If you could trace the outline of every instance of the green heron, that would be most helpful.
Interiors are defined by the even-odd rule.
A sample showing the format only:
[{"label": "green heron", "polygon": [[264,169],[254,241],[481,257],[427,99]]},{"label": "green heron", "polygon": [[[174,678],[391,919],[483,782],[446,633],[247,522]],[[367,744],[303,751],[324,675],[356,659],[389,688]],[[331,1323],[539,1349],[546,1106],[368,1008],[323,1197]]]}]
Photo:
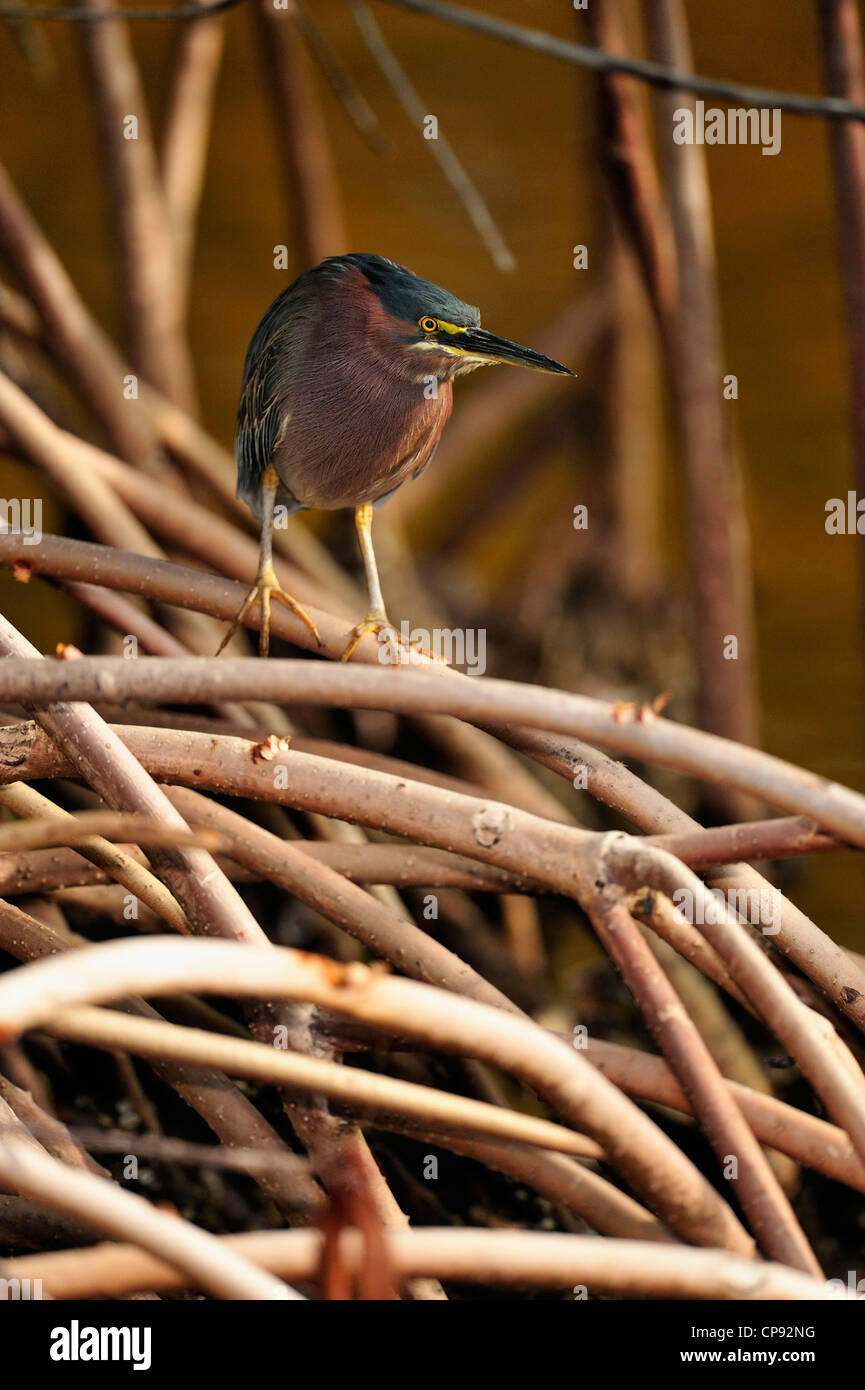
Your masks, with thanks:
[{"label": "green heron", "polygon": [[262,523],[257,579],[219,648],[220,652],[257,601],[261,606],[260,653],[268,655],[271,601],[290,607],[320,643],[316,625],[298,602],[280,588],[271,559],[274,505],[284,505],[287,514],[306,509],[353,509],[370,600],[366,617],[351,630],[342,660],[348,660],[363,635],[393,630],[385,611],[371,536],[373,507],[391,495],[409,476],[417,478],[429,463],[452,410],[452,378],[487,363],[510,363],[540,371],[573,376],[569,369],[534,351],[481,330],[479,311],[391,260],[365,253],[329,258],[294,281],[269,307],[255,332],[246,355],[235,440],[239,495]]}]

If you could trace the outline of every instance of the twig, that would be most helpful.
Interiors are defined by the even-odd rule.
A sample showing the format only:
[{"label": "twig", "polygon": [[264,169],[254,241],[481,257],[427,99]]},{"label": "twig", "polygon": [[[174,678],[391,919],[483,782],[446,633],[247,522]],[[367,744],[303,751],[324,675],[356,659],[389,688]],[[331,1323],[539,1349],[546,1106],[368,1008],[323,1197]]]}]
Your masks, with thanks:
[{"label": "twig", "polygon": [[32,1249],[42,1253],[55,1247],[63,1247],[68,1253],[69,1247],[89,1245],[96,1238],[90,1229],[57,1214],[45,1210],[42,1204],[18,1197],[0,1196],[0,1237],[5,1243],[18,1250]]},{"label": "twig", "polygon": [[216,1297],[234,1299],[281,1299],[302,1297],[297,1292],[271,1276],[237,1252],[226,1249],[214,1237],[184,1220],[178,1213],[167,1214],[140,1197],[94,1175],[55,1160],[23,1140],[6,1132],[0,1140],[0,1182],[17,1193],[37,1200],[118,1240],[130,1242],[183,1272],[195,1286],[209,1291]]},{"label": "twig", "polygon": [[706,869],[720,864],[734,863],[740,859],[777,859],[838,851],[850,847],[842,840],[818,829],[807,817],[785,817],[750,823],[696,829],[689,831],[647,837],[647,842],[668,850],[694,869]]},{"label": "twig", "polygon": [[95,447],[58,428],[49,418],[6,374],[0,371],[0,421],[29,458],[45,472],[86,523],[94,536],[111,543],[119,543],[144,555],[159,555],[160,551],[126,506],[88,463],[100,452]]},{"label": "twig", "polygon": [[[142,813],[173,827],[187,829],[176,810],[96,713],[86,705],[55,704],[40,714],[40,722],[72,759],[79,773],[98,790],[109,805]],[[221,934],[233,939],[260,941],[265,939],[248,908],[206,850],[175,848],[153,852],[153,859],[195,929],[203,933]],[[36,650],[0,617],[0,651],[37,656]],[[261,1019],[253,1016],[253,1027],[261,1025]]]},{"label": "twig", "polygon": [[[72,760],[80,775],[115,809],[141,812],[170,826],[187,829],[181,817],[120,740],[89,706],[57,703],[39,713],[39,722]],[[205,850],[176,848],[152,852],[154,863],[186,912],[193,929],[203,934],[220,935],[236,941],[263,941],[267,940],[248,908],[212,857]],[[379,1218],[387,1225],[403,1224],[404,1218],[372,1160],[362,1136],[346,1135],[324,1115],[308,1122],[288,1098],[285,1104],[302,1139],[308,1143],[319,1170],[333,1169],[348,1146],[356,1161],[373,1170],[370,1179]],[[36,657],[39,653],[0,616],[0,652]],[[269,1029],[274,1021],[261,1006],[252,1011],[251,1024],[254,1030]],[[303,1046],[303,1029],[293,1044]],[[423,1288],[421,1296],[434,1297],[435,1292]],[[291,1020],[284,1020],[291,1033]],[[270,997],[265,989],[262,999]]]},{"label": "twig", "polygon": [[[665,203],[643,111],[633,84],[612,68],[605,75],[599,86],[602,132],[601,151],[616,207],[637,259],[665,351],[669,357],[670,327],[678,296],[676,253],[669,213]],[[619,53],[625,46],[620,7],[607,3],[589,8],[587,18],[600,52]]]},{"label": "twig", "polygon": [[[412,804],[404,798],[405,780],[299,753],[291,754],[291,786],[284,791],[275,790],[273,776],[258,769],[249,743],[166,731],[123,729],[124,738],[155,775],[237,795],[247,794],[373,825],[477,857],[489,857],[496,866],[520,874],[525,866],[519,834],[500,838],[486,856],[472,822],[472,814],[479,816],[482,827],[489,815],[512,831],[524,822],[524,812],[449,793],[416,782]],[[790,908],[794,935],[788,941],[783,934],[792,929],[784,916],[780,941],[844,1013],[865,1028],[865,971],[812,923]],[[4,761],[12,766],[15,778],[59,775],[63,766],[54,752],[23,727],[0,733],[0,778]],[[563,833],[574,837],[566,843],[577,850],[590,837],[553,822],[538,822],[537,832],[545,853]],[[347,675],[357,698],[360,676],[393,675],[358,669],[341,674],[339,668],[321,667],[327,679],[320,682],[315,696],[322,701],[333,674],[343,683]],[[762,926],[763,899],[756,906],[746,899],[744,910]],[[417,672],[402,687],[402,702],[408,699],[410,685],[431,680]],[[557,890],[570,894],[574,886],[571,874],[554,880]],[[394,694],[393,680],[387,680],[382,698],[385,705]],[[440,694],[445,685],[435,676],[433,695]],[[796,774],[813,790],[813,778]],[[267,671],[276,674],[279,663],[269,662]],[[440,838],[443,824],[448,826],[447,839]],[[587,697],[560,696],[568,700],[583,700]],[[0,666],[0,692],[2,688],[4,666]],[[302,665],[301,683],[309,671]],[[428,817],[435,805],[435,823]]]},{"label": "twig", "polygon": [[[137,811],[179,829],[188,829],[177,811],[109,727],[89,706],[57,703],[39,713],[39,722],[72,760],[79,773],[116,809]],[[206,850],[177,848],[153,851],[153,861],[185,911],[194,930],[206,935],[221,935],[233,940],[261,942],[267,940],[242,898]],[[288,1100],[287,1107],[302,1138],[306,1137],[319,1167],[336,1160],[344,1144],[351,1144],[361,1160],[366,1159],[366,1146],[361,1137],[344,1136],[323,1120],[310,1127]],[[35,650],[0,616],[0,653],[38,656]],[[377,1196],[379,1215],[389,1225],[403,1219],[383,1179],[378,1178]],[[252,1028],[267,1030],[272,1024],[265,1011],[253,1010]],[[266,989],[260,998],[270,998]]]},{"label": "twig", "polygon": [[[101,869],[176,931],[183,933],[189,932],[189,924],[185,914],[169,890],[148,868],[97,832],[93,834],[82,834],[76,847],[79,854]],[[0,844],[5,843],[7,853],[17,848],[19,854],[34,837],[45,845],[46,823],[53,822],[54,843],[69,844],[68,833],[76,831],[77,819],[35,789],[19,782],[0,788],[0,803],[15,814],[30,820],[32,825],[0,826]],[[112,811],[109,823],[117,824],[120,818]],[[165,831],[162,827],[156,829],[165,844]],[[93,827],[92,813],[89,823]]]},{"label": "twig", "polygon": [[865,1158],[865,1079],[831,1024],[801,1003],[785,979],[724,905],[713,903],[721,911],[706,913],[707,891],[701,881],[665,852],[640,850],[625,836],[610,835],[602,854],[618,884],[628,883],[633,890],[647,884],[669,894],[684,886],[691,894],[704,924],[702,930],[745,994],[797,1062],[836,1121],[848,1132],[860,1159]]},{"label": "twig", "polygon": [[[350,708],[378,708],[402,713],[431,712],[487,723],[516,724],[593,739],[618,751],[679,769],[702,780],[734,786],[793,813],[807,817],[855,845],[865,846],[865,796],[802,770],[771,755],[659,717],[622,719],[616,707],[594,698],[495,679],[452,681],[425,662],[395,674],[389,667],[331,665],[301,661],[201,658],[127,661],[108,657],[90,657],[71,662],[7,661],[0,668],[0,700],[39,705],[58,699],[80,700],[103,697],[120,701],[136,699],[154,703],[199,701],[203,682],[214,697],[235,699],[260,698],[282,702],[313,702]],[[327,615],[313,609],[327,647],[332,627]],[[8,562],[3,554],[5,537],[0,537],[0,564]],[[287,618],[292,629],[303,627],[297,619]]]},{"label": "twig", "polygon": [[427,1142],[464,1156],[532,1187],[539,1193],[585,1219],[599,1233],[626,1239],[671,1242],[676,1240],[662,1223],[618,1189],[601,1179],[583,1164],[569,1157],[510,1142],[485,1140],[447,1133],[425,1123],[410,1124],[393,1117],[384,1125],[377,1126],[401,1133],[418,1142]]},{"label": "twig", "polygon": [[[246,591],[196,571],[58,537],[44,537],[39,546],[26,546],[14,535],[0,535],[0,565],[75,578],[99,578],[99,582],[231,619]],[[496,723],[491,730],[495,735],[570,781],[578,769],[586,770],[590,793],[643,830],[688,832],[701,829],[687,814],[621,764],[580,739],[568,739],[519,725]],[[779,898],[776,943],[802,971],[814,979],[836,1004],[862,1027],[865,1023],[864,984],[850,979],[850,957],[789,901]],[[681,728],[665,721],[621,723],[609,706],[580,697],[559,697],[581,699],[588,718],[582,735],[636,756],[661,761],[676,757],[667,741]],[[759,904],[772,887],[751,867],[738,863],[711,876],[710,886],[738,895],[748,919],[761,926]],[[319,610],[314,615],[330,656],[339,657],[345,641],[341,625]],[[311,642],[306,628],[280,608],[273,615],[274,630],[302,645]],[[734,777],[740,754],[725,760],[723,740],[708,741],[718,760],[716,776],[722,781]],[[452,689],[479,696],[478,682],[440,667],[437,675],[450,674]],[[809,774],[797,774],[811,790],[823,788],[828,803],[834,807],[837,794],[850,795],[833,783],[816,783]],[[504,795],[512,796],[513,764],[494,765]],[[762,769],[775,769],[774,761],[750,750],[739,750],[748,764],[756,756]],[[379,652],[374,643],[361,643],[356,657],[373,662]],[[757,785],[749,779],[746,789],[771,802],[763,777]],[[534,803],[543,814],[549,814],[549,796]],[[664,729],[663,748],[657,749],[657,732]],[[463,756],[474,751],[459,743]],[[527,796],[533,783],[523,778]],[[484,772],[490,772],[490,762],[485,758]],[[696,731],[686,731],[690,742]],[[541,691],[544,701],[552,693]]]},{"label": "twig", "polygon": [[364,138],[372,151],[382,157],[393,153],[393,144],[384,133],[374,112],[347,71],[322,30],[305,7],[295,0],[291,0],[290,8],[311,54],[342,105],[349,118]]},{"label": "twig", "polygon": [[199,824],[210,827],[226,844],[235,861],[252,868],[349,932],[376,955],[412,977],[517,1013],[514,1005],[473,969],[391,907],[375,900],[332,870],[264,829],[188,789],[174,788],[169,795],[182,814],[194,814]]},{"label": "twig", "polygon": [[[96,99],[122,272],[122,285],[134,364],[143,377],[171,399],[189,408],[195,402],[191,360],[181,330],[182,306],[176,295],[176,251],[158,173],[144,94],[125,25],[87,24],[80,30]],[[83,11],[110,8],[113,1],[79,0]],[[129,139],[125,124],[131,115],[137,122],[136,138]]]},{"label": "twig", "polygon": [[[60,581],[59,586],[99,617],[125,639],[132,635],[149,654],[167,656],[189,656],[196,648],[182,641],[120,594],[93,584]],[[257,726],[256,721],[245,707],[229,702],[214,706],[215,715],[235,722],[238,728],[247,731]],[[187,634],[194,642],[199,636],[194,626]]]},{"label": "twig", "polygon": [[[844,305],[846,321],[853,459],[856,485],[860,496],[865,489],[865,252],[865,129],[860,125],[848,122],[841,125],[832,125],[829,132],[834,173]],[[865,76],[862,57],[862,34],[855,0],[818,0],[817,9],[820,25],[827,89],[834,96],[865,105]],[[860,541],[860,566],[865,573],[865,549]]]},{"label": "twig", "polygon": [[152,938],[91,947],[59,959],[38,961],[0,978],[0,1040],[11,1039],[29,1028],[52,1023],[62,1009],[140,993],[170,993],[182,988],[245,997],[300,999],[424,1040],[428,1044],[489,1060],[518,1076],[550,1101],[562,1115],[601,1144],[609,1158],[653,1209],[685,1239],[751,1254],[751,1242],[732,1213],[676,1147],[643,1115],[570,1049],[519,1016],[412,981],[385,977],[356,964],[346,967],[327,959],[276,947],[265,950],[232,942]]},{"label": "twig", "polygon": [[[157,1135],[131,1133],[127,1130],[105,1130],[77,1125],[66,1132],[85,1157],[88,1151],[124,1155],[131,1154],[160,1162],[175,1163],[248,1173],[257,1169],[280,1169],[289,1176],[309,1170],[308,1160],[289,1152],[282,1154],[268,1153],[252,1148],[230,1150],[214,1144],[203,1144]],[[39,1139],[50,1138],[51,1132],[41,1120],[35,1120],[30,1126],[33,1135]]]},{"label": "twig", "polygon": [[[41,819],[30,824],[0,825],[0,854],[59,845],[78,847],[97,836],[112,840],[164,847],[171,844],[185,844],[214,850],[226,848],[224,840],[214,832],[171,829],[140,816],[96,811],[73,815],[63,814],[54,819]],[[5,799],[0,791],[0,803]]]},{"label": "twig", "polygon": [[661,88],[682,90],[748,106],[776,107],[793,114],[822,116],[828,119],[865,121],[865,108],[840,99],[823,99],[704,77],[688,72],[682,72],[660,63],[624,57],[573,43],[542,32],[495,18],[477,11],[451,5],[439,0],[383,0],[389,4],[418,12],[544,55],[601,73],[617,73],[636,78]]},{"label": "twig", "polygon": [[315,264],[325,257],[346,252],[346,234],[337,180],[310,61],[300,37],[296,16],[289,10],[276,10],[268,0],[253,0],[252,11],[273,108],[274,126],[285,189],[287,214],[293,224],[299,257],[304,267]]},{"label": "twig", "polygon": [[[186,832],[188,828],[165,796],[113,732],[95,712],[84,704],[53,703],[50,709],[43,709],[38,716],[40,724],[70,758],[81,776],[116,810],[133,812]],[[206,850],[180,848],[155,852],[154,861],[191,921],[201,931],[220,932],[230,936],[246,935],[258,940],[259,927],[240,898]],[[0,653],[37,658],[39,654],[4,618],[0,617]]]},{"label": "twig", "polygon": [[96,585],[73,581],[60,581],[58,586],[74,598],[122,636],[134,636],[143,649],[152,655],[169,656],[179,656],[189,654],[189,649],[158,623],[121,595]]},{"label": "twig", "polygon": [[[73,1136],[66,1125],[41,1107],[30,1093],[14,1085],[0,1074],[0,1097],[16,1117],[51,1156],[71,1166],[106,1177],[111,1177],[89,1154],[78,1139]],[[6,1131],[5,1125],[0,1122],[0,1143]],[[12,1129],[12,1135],[19,1131]]]},{"label": "twig", "polygon": [[[865,1191],[865,1166],[858,1158],[845,1132],[838,1127],[737,1081],[729,1081],[730,1090],[761,1142],[790,1156],[795,1161],[859,1191]],[[594,1037],[586,1037],[584,1051],[588,1060],[621,1089],[644,1100],[677,1110],[686,1115],[692,1114],[690,1103],[666,1063],[661,1057]],[[380,1048],[400,1051],[421,1045],[403,1037],[382,1038],[372,1029],[360,1023],[343,1020],[334,1015],[326,1018],[325,1027],[344,1050],[359,1051]],[[559,1034],[567,1042],[572,1042],[571,1035]]]},{"label": "twig", "polygon": [[819,1277],[822,1270],[759,1144],[705,1044],[670,981],[658,965],[631,918],[615,880],[596,869],[592,888],[583,899],[600,939],[639,1006],[652,1033],[683,1088],[726,1177],[731,1164],[735,1165],[729,1179],[763,1251],[771,1258]]},{"label": "twig", "polygon": [[[755,705],[753,599],[749,543],[739,475],[732,448],[727,409],[722,395],[723,367],[710,196],[704,149],[698,145],[675,145],[670,136],[674,111],[684,94],[675,90],[658,96],[662,146],[666,155],[679,293],[668,332],[668,376],[675,412],[688,503],[699,722],[704,729],[750,745],[757,741],[757,718]],[[687,66],[691,56],[682,0],[651,0],[649,14],[655,49],[662,59],[678,67]],[[716,787],[713,796],[737,819],[748,813],[748,804]],[[727,643],[737,641],[736,659],[729,659]]]},{"label": "twig", "polygon": [[174,283],[176,324],[182,325],[186,318],[196,222],[204,181],[214,93],[222,57],[225,33],[222,20],[192,24],[181,32],[178,40],[173,80],[161,148],[161,170],[165,204],[174,242]]},{"label": "twig", "polygon": [[[108,898],[100,903],[100,910],[108,912],[108,901],[113,905],[108,915],[121,914],[123,887],[114,888],[110,874],[93,866],[81,858],[78,851],[68,850],[29,851],[15,856],[14,861],[0,861],[0,897],[11,897],[38,892],[56,892],[61,896],[68,891],[76,896],[78,892],[107,894]],[[222,865],[231,879],[237,882],[249,882],[255,877],[228,862]],[[87,899],[82,896],[81,901],[86,907]]]},{"label": "twig", "polygon": [[[579,1286],[612,1296],[747,1301],[753,1300],[820,1301],[832,1298],[855,1299],[856,1294],[829,1289],[825,1282],[778,1264],[749,1262],[723,1252],[545,1232],[428,1228],[388,1238],[389,1257],[402,1277],[424,1273],[459,1282],[569,1290]],[[103,1246],[88,1250],[25,1256],[5,1262],[6,1277],[43,1279],[44,1291],[55,1298],[116,1297],[143,1288],[167,1293],[185,1286],[173,1272],[131,1248]],[[220,1244],[230,1244],[284,1278],[299,1282],[319,1277],[321,1264],[320,1236],[309,1232],[258,1232],[221,1238]],[[364,1254],[359,1232],[347,1231],[340,1236],[340,1257],[348,1269],[357,1267]]]},{"label": "twig", "polygon": [[5,4],[0,9],[0,19],[66,21],[89,25],[107,22],[152,22],[175,21],[195,22],[209,16],[222,13],[240,4],[244,0],[211,0],[211,4],[181,5],[155,9],[97,8],[85,13],[76,8],[31,6],[23,7]]},{"label": "twig", "polygon": [[[289,790],[276,790],[271,779],[262,777],[249,756],[231,757],[227,739],[216,756],[210,739],[202,756],[190,762],[188,780],[230,791],[232,795],[252,794],[320,810],[424,840],[459,846],[465,853],[508,868],[532,855],[531,844],[536,843],[536,873],[559,891],[581,898],[595,880],[598,855],[619,855],[630,875],[626,885],[634,889],[651,882],[653,865],[666,885],[685,886],[705,913],[705,886],[671,857],[623,836],[604,837],[533,819],[525,813],[415,784],[412,799],[406,798],[407,784],[366,769],[341,768],[306,755],[294,755]],[[838,1122],[848,1129],[860,1155],[865,1149],[865,1096],[861,1076],[853,1077],[836,1034],[822,1020],[798,1001],[785,980],[727,913],[725,928],[706,933],[738,984],[796,1058]],[[862,1011],[861,994],[854,999],[843,992],[837,1003],[853,1016]],[[159,774],[179,780],[176,756]],[[634,861],[642,865],[642,878],[634,883]],[[858,967],[847,957],[848,976],[857,975]],[[167,730],[157,732],[164,745]]]},{"label": "twig", "polygon": [[[286,1145],[253,1105],[223,1073],[210,1067],[192,1066],[158,1057],[151,1059],[152,1070],[198,1114],[226,1148],[237,1149],[253,1145],[262,1152],[279,1155],[288,1152]],[[26,961],[60,953],[84,944],[63,936],[10,904],[0,903],[0,946],[16,960]],[[314,1179],[295,1174],[287,1179],[280,1169],[259,1169],[253,1169],[251,1175],[265,1194],[296,1220],[309,1220],[320,1208],[322,1193]],[[123,1012],[138,1018],[163,1022],[159,1014],[141,1000],[134,1000],[123,1006]]]},{"label": "twig", "polygon": [[[610,588],[639,613],[650,610],[667,588],[662,515],[664,509],[662,463],[667,443],[662,441],[662,385],[652,326],[652,309],[648,294],[644,293],[632,252],[613,216],[604,221],[604,233],[610,239],[604,267],[611,312],[611,327],[601,400],[603,439],[608,465],[607,493],[611,512],[609,538],[605,537],[599,556]],[[613,167],[608,146],[608,167]]]},{"label": "twig", "polygon": [[[426,140],[430,152],[467,214],[497,269],[508,274],[516,269],[516,260],[495,222],[485,201],[445,136],[439,131],[435,139]],[[421,135],[429,109],[408,77],[367,6],[364,0],[349,0],[354,19],[367,46],[416,130]]]},{"label": "twig", "polygon": [[[760,1141],[791,1156],[797,1161],[859,1190],[865,1191],[865,1169],[844,1131],[810,1114],[801,1111],[771,1096],[760,1093],[736,1081],[730,1081],[728,1088]],[[691,1114],[690,1102],[661,1058],[591,1037],[587,1042],[586,1055],[603,1073],[630,1094]]]},{"label": "twig", "polygon": [[151,427],[143,413],[123,397],[124,364],[117,350],[86,308],[60,260],[23,203],[5,170],[0,166],[0,247],[21,281],[36,310],[46,342],[106,428],[115,447],[122,457],[150,471],[156,471],[155,441]]},{"label": "twig", "polygon": [[386,1118],[392,1112],[417,1123],[427,1122],[445,1131],[511,1141],[584,1159],[603,1160],[603,1149],[591,1140],[557,1124],[458,1095],[246,1039],[224,1037],[198,1029],[142,1018],[131,1018],[107,1009],[75,1008],[43,1026],[55,1036],[89,1046],[128,1051],[146,1057],[219,1068],[237,1076],[308,1093],[328,1096],[352,1112]]}]

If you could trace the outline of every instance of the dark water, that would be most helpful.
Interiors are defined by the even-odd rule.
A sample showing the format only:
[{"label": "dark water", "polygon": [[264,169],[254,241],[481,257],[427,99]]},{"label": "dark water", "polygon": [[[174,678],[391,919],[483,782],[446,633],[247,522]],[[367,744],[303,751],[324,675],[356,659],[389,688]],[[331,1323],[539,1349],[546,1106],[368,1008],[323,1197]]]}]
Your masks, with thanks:
[{"label": "dark water", "polygon": [[[821,121],[784,116],[781,154],[769,159],[752,147],[715,147],[709,152],[726,348],[725,369],[739,378],[739,401],[731,406],[743,462],[756,580],[763,746],[856,788],[865,786],[856,538],[825,535],[825,502],[851,487],[844,339],[836,253],[837,236],[826,132]],[[368,150],[329,92],[324,97],[352,248],[390,254],[483,308],[487,326],[527,343],[576,291],[590,292],[602,267],[600,197],[592,78],[572,68],[378,5],[375,15],[484,193],[520,265],[514,277],[496,271],[364,47],[341,0],[321,0],[311,8],[371,102],[396,149],[387,162]],[[230,15],[195,268],[190,327],[205,423],[224,443],[230,443],[242,355],[260,312],[285,282],[271,262],[274,243],[290,242],[262,78],[245,14]],[[110,243],[95,140],[75,38],[66,28],[42,26],[54,72],[36,82],[8,28],[0,30],[0,153],[88,301],[107,326],[118,328]],[[722,5],[690,5],[697,70],[798,91],[819,92],[822,80],[812,5],[730,0]],[[796,900],[843,940],[862,943],[862,920],[851,912],[862,885],[857,862],[834,857],[804,868]],[[136,29],[136,43],[157,127],[175,40],[169,25]],[[489,11],[571,38],[581,35],[567,0],[494,0]],[[8,601],[44,647],[69,633],[64,610],[16,589]],[[569,249],[579,241],[591,246],[589,270],[574,272]],[[2,487],[28,490],[4,473]]]}]

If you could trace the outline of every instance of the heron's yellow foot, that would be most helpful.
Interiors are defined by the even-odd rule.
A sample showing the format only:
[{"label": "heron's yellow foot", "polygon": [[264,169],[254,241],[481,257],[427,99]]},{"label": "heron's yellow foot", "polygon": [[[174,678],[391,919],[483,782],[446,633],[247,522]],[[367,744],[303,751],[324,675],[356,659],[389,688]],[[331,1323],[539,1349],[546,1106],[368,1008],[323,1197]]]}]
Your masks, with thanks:
[{"label": "heron's yellow foot", "polygon": [[305,625],[320,647],[323,645],[318,629],[303,607],[292,597],[280,587],[275,571],[271,567],[260,572],[231,626],[223,638],[216,655],[221,653],[231,638],[240,627],[252,607],[258,602],[261,609],[261,620],[259,636],[260,655],[267,658],[269,651],[271,603],[275,601],[290,609]]},{"label": "heron's yellow foot", "polygon": [[[399,652],[403,649],[403,643],[398,631],[384,613],[370,613],[349,632],[346,646],[340,659],[344,663],[351,658],[363,636],[369,633],[378,636],[383,633],[389,634],[388,638],[382,642],[382,647],[387,649],[387,661],[391,664],[400,664]],[[395,660],[391,653],[396,646],[397,654]]]},{"label": "heron's yellow foot", "polygon": [[419,640],[408,643],[408,651],[418,656],[431,663],[449,665],[447,658],[432,648],[425,647],[423,642]]}]

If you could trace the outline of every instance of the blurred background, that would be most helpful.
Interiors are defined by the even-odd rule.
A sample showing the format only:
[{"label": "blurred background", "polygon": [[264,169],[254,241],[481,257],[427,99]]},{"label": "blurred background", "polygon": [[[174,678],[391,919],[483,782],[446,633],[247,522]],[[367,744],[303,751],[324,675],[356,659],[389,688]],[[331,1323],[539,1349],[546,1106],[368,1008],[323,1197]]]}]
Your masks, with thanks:
[{"label": "blurred background", "polygon": [[[608,175],[620,152],[599,111],[599,79],[587,71],[383,3],[370,7],[376,23],[484,201],[516,268],[498,266],[413,120],[409,118],[344,0],[308,0],[306,11],[352,89],[373,111],[376,125],[360,131],[303,38],[293,37],[293,90],[302,110],[299,133],[274,103],[267,28],[247,3],[218,21],[225,48],[216,54],[211,132],[190,274],[188,328],[199,420],[230,449],[244,352],[261,313],[280,290],[318,255],[359,249],[390,256],[480,307],[486,328],[565,358],[580,375],[574,388],[500,368],[458,382],[454,417],[433,466],[379,514],[377,544],[391,615],[420,624],[485,628],[489,673],[622,699],[648,700],[669,689],[671,718],[697,722],[700,712],[693,546],[660,335]],[[715,239],[722,370],[738,379],[738,399],[723,403],[750,539],[754,628],[738,634],[753,682],[753,736],[770,751],[863,791],[863,650],[857,537],[826,534],[825,504],[854,486],[837,212],[826,121],[783,115],[781,152],[771,159],[752,146],[717,146],[704,150]],[[0,23],[0,158],[88,305],[113,337],[128,347],[103,150],[78,25]],[[796,92],[826,92],[817,5],[728,0],[687,6],[694,72]],[[837,940],[861,943],[861,870],[855,857],[822,856],[794,865],[794,896]],[[184,25],[138,23],[131,28],[158,152],[164,136]],[[81,636],[81,609],[0,573],[0,603],[42,650]],[[484,13],[585,44],[599,37],[567,0],[485,0]],[[292,524],[313,528],[341,563],[358,572],[350,517],[317,514]],[[666,149],[652,91],[631,84],[662,178]],[[614,6],[630,52],[651,52],[641,5]],[[21,464],[0,455],[0,491],[32,497],[36,486]],[[289,148],[310,158],[316,217],[305,216]],[[46,530],[68,530],[62,503],[41,476]],[[671,778],[664,788],[699,813],[693,789]],[[577,505],[589,507],[588,530],[573,529]],[[287,246],[287,270],[274,267],[274,247]],[[587,247],[586,268],[574,267],[574,247]],[[729,525],[728,507],[718,498],[718,528]]]}]

